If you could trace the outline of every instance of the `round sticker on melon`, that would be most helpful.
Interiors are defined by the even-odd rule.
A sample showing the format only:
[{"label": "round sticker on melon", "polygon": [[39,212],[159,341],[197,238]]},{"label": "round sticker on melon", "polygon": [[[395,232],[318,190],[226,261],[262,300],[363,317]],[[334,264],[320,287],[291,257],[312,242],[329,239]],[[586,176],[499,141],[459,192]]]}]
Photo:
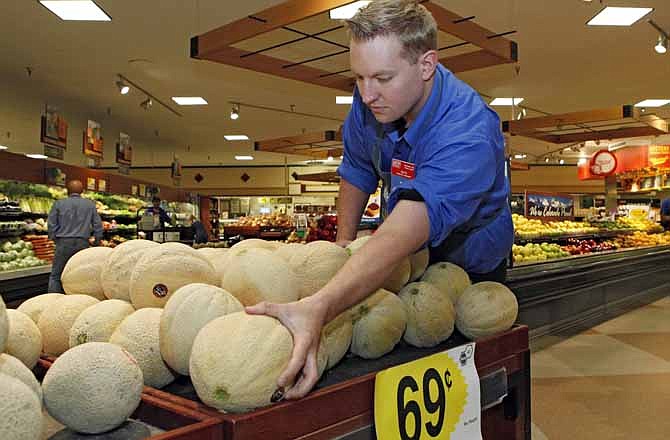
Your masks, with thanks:
[{"label": "round sticker on melon", "polygon": [[156,284],[153,288],[153,295],[157,297],[158,298],[163,298],[167,296],[168,294],[168,289],[166,285],[162,284]]}]

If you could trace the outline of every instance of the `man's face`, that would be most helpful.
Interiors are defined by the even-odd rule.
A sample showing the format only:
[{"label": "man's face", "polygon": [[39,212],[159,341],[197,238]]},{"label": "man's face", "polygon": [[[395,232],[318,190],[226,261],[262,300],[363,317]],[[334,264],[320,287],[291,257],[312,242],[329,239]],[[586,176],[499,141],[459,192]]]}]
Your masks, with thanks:
[{"label": "man's face", "polygon": [[388,123],[404,117],[414,109],[424,94],[424,83],[420,63],[411,64],[403,55],[403,48],[397,37],[392,36],[377,37],[369,41],[351,41],[350,48],[350,61],[351,69],[355,76],[358,90],[364,103],[369,108],[380,123]]}]

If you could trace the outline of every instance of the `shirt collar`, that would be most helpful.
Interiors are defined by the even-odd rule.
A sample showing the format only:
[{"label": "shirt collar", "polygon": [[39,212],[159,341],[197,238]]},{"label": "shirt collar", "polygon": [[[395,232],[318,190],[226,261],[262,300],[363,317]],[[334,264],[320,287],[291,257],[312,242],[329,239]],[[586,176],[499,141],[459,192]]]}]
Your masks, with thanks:
[{"label": "shirt collar", "polygon": [[70,196],[68,197],[81,197],[81,194],[77,193],[73,193],[68,195]]},{"label": "shirt collar", "polygon": [[424,105],[419,114],[404,134],[403,138],[410,147],[415,147],[436,115],[440,102],[444,79],[443,67],[439,63],[435,71],[433,84],[429,98]]}]

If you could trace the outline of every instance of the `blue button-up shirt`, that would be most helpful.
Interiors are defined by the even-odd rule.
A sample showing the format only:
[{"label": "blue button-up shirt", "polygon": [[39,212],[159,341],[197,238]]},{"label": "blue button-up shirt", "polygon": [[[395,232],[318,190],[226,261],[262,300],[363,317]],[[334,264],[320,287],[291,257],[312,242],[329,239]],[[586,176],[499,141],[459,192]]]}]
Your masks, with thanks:
[{"label": "blue button-up shirt", "polygon": [[[486,105],[476,91],[458,79],[447,69],[438,64],[430,97],[415,120],[404,133],[398,131],[397,124],[385,124],[381,146],[381,172],[390,172],[392,158],[416,164],[415,179],[393,179],[388,198],[389,212],[397,203],[402,190],[415,191],[422,197],[427,208],[430,224],[429,246],[438,247],[456,228],[471,230],[463,246],[451,253],[446,259],[473,273],[487,273],[495,269],[509,254],[513,241],[513,226],[508,202],[509,186],[505,171],[504,141],[497,114]],[[356,89],[353,106],[343,126],[344,157],[338,171],[342,178],[366,193],[374,193],[380,181],[374,166],[373,151],[379,125],[371,111],[364,105]]]},{"label": "blue button-up shirt", "polygon": [[97,212],[95,203],[89,200],[81,198],[80,194],[71,194],[68,198],[56,201],[51,210],[48,217],[48,234],[50,239],[67,238],[80,238],[87,239],[93,234],[97,241],[102,239],[103,233],[103,229],[100,217]]}]

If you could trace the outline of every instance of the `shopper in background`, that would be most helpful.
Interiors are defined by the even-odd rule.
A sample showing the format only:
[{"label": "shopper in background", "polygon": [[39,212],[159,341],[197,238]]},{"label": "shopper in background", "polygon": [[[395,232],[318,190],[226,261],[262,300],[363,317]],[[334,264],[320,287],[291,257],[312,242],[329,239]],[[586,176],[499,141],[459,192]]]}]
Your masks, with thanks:
[{"label": "shopper in background", "polygon": [[292,357],[277,386],[286,387],[295,380],[295,384],[286,394],[286,399],[303,397],[317,382],[316,354],[323,325],[348,308],[358,303],[378,289],[402,260],[424,246],[430,246],[431,261],[450,261],[464,268],[475,282],[484,280],[505,281],[506,261],[513,243],[513,225],[508,203],[508,182],[505,176],[504,142],[498,116],[486,105],[475,91],[438,63],[436,23],[430,12],[416,1],[400,0],[376,0],[347,21],[350,34],[350,64],[356,79],[354,102],[343,128],[344,158],[338,171],[341,177],[338,212],[338,243],[344,245],[355,238],[357,227],[370,194],[374,193],[380,179],[384,184],[384,201],[390,213],[372,237],[318,293],[299,301],[287,304],[262,303],[246,309],[250,313],[267,314],[278,318],[293,334],[294,348]]},{"label": "shopper in background", "polygon": [[68,198],[55,202],[48,216],[48,230],[49,238],[55,242],[55,253],[47,291],[54,293],[64,293],[61,282],[61,275],[68,260],[77,252],[89,247],[89,239],[93,233],[94,245],[98,245],[102,239],[103,231],[102,223],[94,202],[82,198],[83,185],[78,179],[67,182]]},{"label": "shopper in background", "polygon": [[669,197],[662,200],[661,205],[660,212],[661,220],[661,224],[666,231],[670,230],[670,197]]},{"label": "shopper in background", "polygon": [[165,223],[171,223],[171,219],[166,212],[161,206],[161,199],[157,196],[152,197],[152,206],[147,209],[147,212],[151,212],[154,216],[158,215],[159,217],[160,226],[163,227]]},{"label": "shopper in background", "polygon": [[208,234],[206,229],[204,225],[192,214],[190,218],[192,223],[191,226],[193,230],[194,236],[194,243],[198,244],[208,243]]}]

